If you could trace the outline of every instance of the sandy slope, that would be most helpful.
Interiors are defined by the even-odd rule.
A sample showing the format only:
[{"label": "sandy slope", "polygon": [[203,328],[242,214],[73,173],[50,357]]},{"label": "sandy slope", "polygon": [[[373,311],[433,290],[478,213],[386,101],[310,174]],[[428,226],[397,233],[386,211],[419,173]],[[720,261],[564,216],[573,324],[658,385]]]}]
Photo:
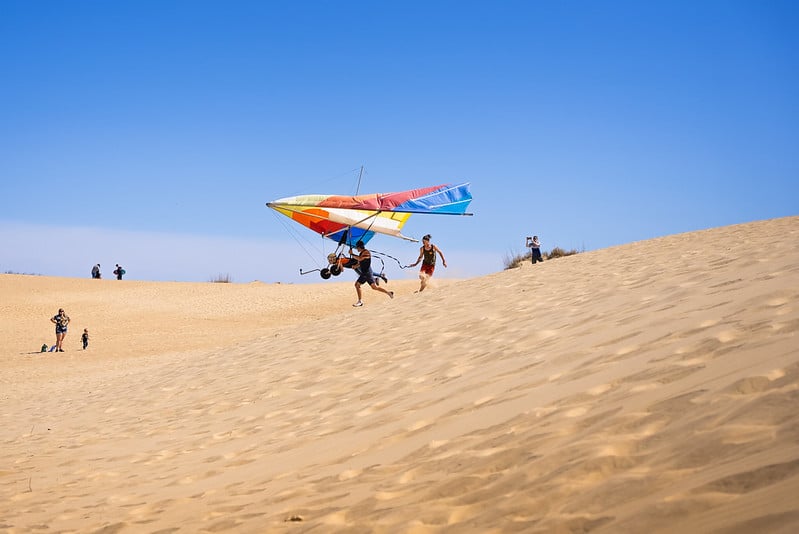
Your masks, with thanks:
[{"label": "sandy slope", "polygon": [[[395,282],[396,300],[369,291],[365,308],[353,310],[351,282],[302,286],[157,283],[80,280],[0,275],[0,364],[0,531],[217,532],[582,532],[795,532],[799,521],[799,216],[667,237],[550,261],[469,281],[443,283],[420,295],[413,281]],[[28,354],[54,337],[47,318],[63,305],[73,320],[65,354]],[[79,332],[86,324],[93,333],[90,351],[79,351]]]}]

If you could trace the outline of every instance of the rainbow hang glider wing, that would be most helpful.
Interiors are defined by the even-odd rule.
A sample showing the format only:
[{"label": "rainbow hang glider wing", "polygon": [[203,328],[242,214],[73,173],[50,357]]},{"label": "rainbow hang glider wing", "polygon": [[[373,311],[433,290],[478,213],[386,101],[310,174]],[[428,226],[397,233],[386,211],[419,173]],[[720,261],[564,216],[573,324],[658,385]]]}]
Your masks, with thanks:
[{"label": "rainbow hang glider wing", "polygon": [[401,234],[401,229],[411,215],[415,213],[426,214],[473,215],[465,211],[472,199],[468,183],[456,185],[448,184],[392,193],[353,196],[323,195],[304,195],[284,198],[267,203],[267,206],[321,235],[342,244],[352,245],[360,239],[366,244],[376,233],[385,234],[411,241],[415,241]]}]

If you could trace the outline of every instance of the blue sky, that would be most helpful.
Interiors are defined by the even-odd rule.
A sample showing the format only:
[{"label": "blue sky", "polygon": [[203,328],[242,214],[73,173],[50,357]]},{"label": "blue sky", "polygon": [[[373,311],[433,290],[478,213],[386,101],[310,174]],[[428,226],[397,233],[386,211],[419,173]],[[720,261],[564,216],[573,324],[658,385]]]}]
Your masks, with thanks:
[{"label": "blue sky", "polygon": [[[524,236],[539,234],[543,248],[590,250],[705,228],[799,214],[799,9],[791,1],[537,1],[281,2],[255,1],[0,1],[0,271],[87,277],[93,264],[100,262],[107,277],[117,261],[125,266],[131,279],[207,281],[224,272],[236,282],[322,282],[316,275],[299,277],[299,268],[318,268],[332,247],[264,206],[268,200],[304,193],[354,194],[360,166],[366,167],[359,192],[387,192],[452,182],[472,182],[474,217],[412,216],[403,233],[417,237],[429,232],[447,256],[450,268],[437,270],[437,276],[477,276],[501,270],[506,256],[524,251]],[[370,247],[412,263],[418,245],[379,236]],[[417,272],[386,263],[388,276],[413,278]]]}]

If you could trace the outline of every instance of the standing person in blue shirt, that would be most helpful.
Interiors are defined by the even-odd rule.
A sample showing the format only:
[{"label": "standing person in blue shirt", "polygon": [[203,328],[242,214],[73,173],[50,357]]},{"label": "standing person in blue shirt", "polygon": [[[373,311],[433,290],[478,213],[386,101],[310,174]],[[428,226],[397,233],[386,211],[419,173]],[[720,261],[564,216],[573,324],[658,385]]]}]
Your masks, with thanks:
[{"label": "standing person in blue shirt", "polygon": [[526,240],[526,246],[531,248],[531,256],[532,264],[535,264],[537,262],[543,262],[542,255],[540,249],[540,244],[538,236],[534,236],[530,237],[528,236]]},{"label": "standing person in blue shirt", "polygon": [[382,292],[386,294],[393,299],[394,295],[393,291],[389,291],[377,285],[375,281],[373,272],[371,268],[371,255],[370,251],[366,249],[363,241],[359,240],[356,244],[357,256],[352,255],[352,249],[350,249],[350,256],[357,261],[357,265],[353,268],[360,274],[355,284],[358,301],[352,306],[357,307],[363,306],[362,297],[361,285],[366,283],[374,290]]}]

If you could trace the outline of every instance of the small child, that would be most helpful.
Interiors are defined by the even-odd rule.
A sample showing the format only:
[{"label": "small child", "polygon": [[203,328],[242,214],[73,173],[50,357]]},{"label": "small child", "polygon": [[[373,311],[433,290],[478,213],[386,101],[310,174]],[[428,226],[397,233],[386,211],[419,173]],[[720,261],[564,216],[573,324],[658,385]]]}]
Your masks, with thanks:
[{"label": "small child", "polygon": [[83,333],[81,337],[82,342],[84,351],[87,348],[89,340],[89,336],[88,329],[84,329]]}]

